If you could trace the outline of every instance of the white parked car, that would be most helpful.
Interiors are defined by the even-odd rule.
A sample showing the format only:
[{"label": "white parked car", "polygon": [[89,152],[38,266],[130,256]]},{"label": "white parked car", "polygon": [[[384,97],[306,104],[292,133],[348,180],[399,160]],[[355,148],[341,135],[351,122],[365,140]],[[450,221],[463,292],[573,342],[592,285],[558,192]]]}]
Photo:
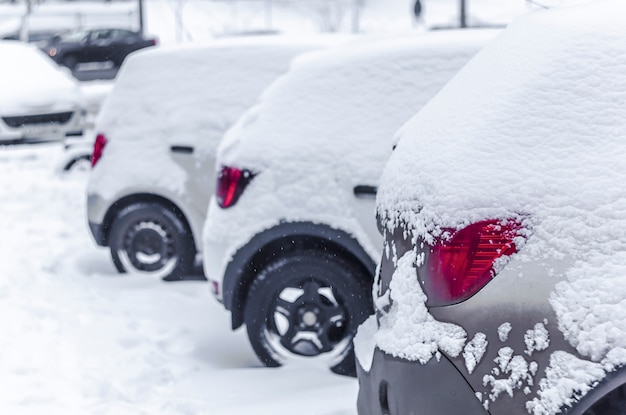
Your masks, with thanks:
[{"label": "white parked car", "polygon": [[75,135],[82,133],[85,114],[84,101],[77,83],[70,75],[34,46],[15,41],[0,41],[0,95],[0,142],[18,142],[32,140],[61,140],[67,135]]},{"label": "white parked car", "polygon": [[156,275],[169,279],[178,279],[193,274],[208,204],[215,185],[214,160],[217,146],[223,134],[248,107],[252,106],[263,89],[288,69],[291,59],[299,53],[322,47],[336,39],[318,38],[292,40],[276,37],[217,41],[207,46],[191,46],[141,51],[130,56],[124,64],[96,122],[95,147],[91,162],[94,167],[88,183],[87,217],[94,239],[100,246],[109,246],[114,264],[120,272],[136,272]]},{"label": "white parked car", "polygon": [[491,30],[431,33],[407,38],[370,41],[300,58],[289,72],[264,93],[260,104],[246,113],[226,135],[219,148],[217,193],[210,206],[204,236],[204,269],[217,297],[232,314],[233,329],[246,324],[250,341],[259,358],[267,365],[274,366],[305,357],[321,358],[328,366],[341,373],[355,373],[351,340],[358,324],[372,311],[371,286],[381,243],[374,218],[374,199],[380,174],[393,146],[392,133],[428,101],[496,33]]},{"label": "white parked car", "polygon": [[361,326],[355,342],[359,364],[359,415],[411,414],[448,415],[622,415],[626,413],[626,120],[626,46],[625,3],[620,0],[605,0],[534,12],[514,22],[459,73],[434,99],[400,130],[398,146],[385,168],[377,200],[378,223],[385,239],[379,275],[374,292],[377,313]]}]

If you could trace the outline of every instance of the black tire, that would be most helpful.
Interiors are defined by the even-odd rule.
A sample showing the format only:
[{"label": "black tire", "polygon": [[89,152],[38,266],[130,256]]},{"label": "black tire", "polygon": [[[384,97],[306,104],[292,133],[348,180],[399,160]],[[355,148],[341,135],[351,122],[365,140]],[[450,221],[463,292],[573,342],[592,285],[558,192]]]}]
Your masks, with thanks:
[{"label": "black tire", "polygon": [[76,67],[78,63],[76,56],[72,55],[68,55],[64,57],[63,57],[61,61],[61,64],[71,70],[72,72],[75,71]]},{"label": "black tire", "polygon": [[109,239],[109,245],[113,262],[120,273],[131,272],[155,275],[167,280],[181,279],[192,272],[196,252],[193,237],[182,219],[172,211],[156,203],[138,203],[123,208],[117,215],[112,224]]},{"label": "black tire", "polygon": [[328,252],[305,251],[291,253],[276,260],[263,269],[251,284],[245,306],[244,317],[250,342],[259,359],[267,366],[276,367],[298,358],[322,358],[334,373],[356,376],[354,352],[352,341],[358,326],[373,312],[370,277],[360,266]]}]

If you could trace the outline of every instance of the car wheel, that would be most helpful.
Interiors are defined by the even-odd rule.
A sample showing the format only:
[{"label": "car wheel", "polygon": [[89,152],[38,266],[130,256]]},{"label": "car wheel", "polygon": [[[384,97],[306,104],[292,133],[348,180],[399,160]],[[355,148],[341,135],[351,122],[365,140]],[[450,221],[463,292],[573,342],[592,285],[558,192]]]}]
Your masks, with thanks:
[{"label": "car wheel", "polygon": [[73,55],[69,55],[65,57],[61,60],[61,64],[66,67],[72,71],[74,71],[78,62],[76,57]]},{"label": "car wheel", "polygon": [[109,240],[109,244],[113,261],[118,271],[122,273],[129,272],[154,275],[169,280],[181,279],[192,271],[195,254],[195,248],[192,236],[183,222],[174,212],[158,204],[152,203],[138,203],[126,207],[119,212],[112,225]]},{"label": "car wheel", "polygon": [[272,367],[307,358],[320,359],[336,373],[354,376],[356,372],[352,340],[357,328],[372,312],[371,288],[366,282],[371,278],[358,266],[330,253],[313,251],[291,253],[275,261],[263,269],[251,284],[245,307],[244,317],[250,342],[257,355],[265,365]]}]

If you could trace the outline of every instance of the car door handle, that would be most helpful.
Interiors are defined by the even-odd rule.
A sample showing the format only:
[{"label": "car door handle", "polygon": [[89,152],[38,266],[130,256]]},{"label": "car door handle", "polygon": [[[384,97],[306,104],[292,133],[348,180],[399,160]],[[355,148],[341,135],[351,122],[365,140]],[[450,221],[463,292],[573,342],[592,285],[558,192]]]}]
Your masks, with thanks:
[{"label": "car door handle", "polygon": [[377,186],[367,185],[358,185],[354,187],[353,191],[355,196],[360,197],[375,197],[377,192]]},{"label": "car door handle", "polygon": [[192,154],[194,151],[194,147],[190,146],[176,145],[172,145],[170,148],[171,151],[175,153],[186,154]]}]

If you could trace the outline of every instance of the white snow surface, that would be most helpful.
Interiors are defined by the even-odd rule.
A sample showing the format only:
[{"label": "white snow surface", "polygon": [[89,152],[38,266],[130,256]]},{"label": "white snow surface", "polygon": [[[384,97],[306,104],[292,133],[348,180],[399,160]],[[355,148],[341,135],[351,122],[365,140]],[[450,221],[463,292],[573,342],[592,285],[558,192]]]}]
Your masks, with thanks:
[{"label": "white snow surface", "polygon": [[470,374],[474,371],[475,367],[479,364],[486,350],[488,343],[487,336],[483,333],[479,333],[481,332],[475,334],[471,341],[466,344],[463,350],[463,356],[468,373]]},{"label": "white snow surface", "polygon": [[512,328],[512,326],[509,322],[505,322],[500,325],[497,330],[499,339],[502,342],[506,342],[508,339],[509,334]]},{"label": "white snow surface", "polygon": [[243,332],[231,332],[229,315],[213,299],[206,282],[192,281],[171,284],[150,277],[121,275],[114,270],[107,251],[93,246],[84,218],[87,171],[60,176],[54,174],[55,165],[62,152],[60,144],[24,148],[0,147],[0,195],[3,201],[0,221],[3,237],[0,241],[0,333],[0,412],[4,414],[124,414],[221,415],[250,414],[269,415],[284,414],[355,415],[357,380],[334,375],[324,368],[307,366],[278,369],[261,368]]},{"label": "white snow surface", "polygon": [[626,63],[624,32],[626,28],[619,17],[626,5],[618,1],[602,1],[588,4],[532,13],[515,21],[471,62],[421,111],[399,131],[399,144],[385,170],[378,197],[378,211],[391,229],[401,221],[415,229],[415,235],[426,237],[439,235],[441,227],[457,227],[486,218],[520,217],[533,225],[533,237],[523,249],[535,253],[540,246],[551,253],[569,254],[587,252],[590,248],[613,252],[624,243],[624,229],[614,225],[624,214],[623,192],[619,184],[623,178],[626,148],[623,144],[625,117],[622,110],[626,97],[626,76],[620,68]]},{"label": "white snow surface", "polygon": [[429,313],[425,305],[426,298],[415,275],[414,266],[416,259],[415,251],[408,251],[399,259],[389,287],[392,304],[388,312],[379,317],[379,330],[374,334],[377,346],[383,351],[393,356],[424,364],[441,351],[453,357],[458,356],[463,349],[467,338],[466,332],[460,327],[454,324],[436,321]]},{"label": "white snow surface", "polygon": [[223,134],[245,110],[256,102],[257,97],[271,82],[288,69],[291,59],[298,53],[334,43],[333,37],[285,38],[264,38],[234,39],[202,45],[157,48],[132,55],[125,61],[111,92],[105,101],[96,123],[96,133],[104,133],[108,141],[105,151],[88,185],[104,197],[113,197],[130,174],[134,177],[133,181],[165,189],[174,194],[182,192],[187,176],[185,170],[171,159],[170,144],[195,147],[194,156],[201,158],[214,158],[217,146]]},{"label": "white snow surface", "polygon": [[546,371],[546,377],[539,382],[540,387],[538,397],[526,403],[527,410],[533,415],[546,415],[559,413],[563,406],[572,406],[576,400],[585,394],[599,381],[604,378],[605,372],[600,364],[580,359],[568,353],[560,351],[552,354],[550,358],[550,365]]},{"label": "white snow surface", "polygon": [[246,112],[226,134],[218,149],[218,164],[248,169],[257,174],[247,188],[236,206],[227,210],[219,209],[215,203],[211,203],[204,235],[206,243],[228,244],[223,267],[232,253],[249,241],[252,236],[283,221],[308,221],[327,224],[353,235],[374,259],[379,255],[380,247],[369,238],[364,225],[374,228],[374,209],[359,211],[352,188],[359,184],[377,185],[384,165],[392,150],[394,131],[420,108],[486,43],[497,34],[493,30],[459,33],[445,32],[379,39],[372,38],[301,56],[294,63],[291,70],[264,92],[258,105]]},{"label": "white snow surface", "polygon": [[[521,261],[574,258],[549,300],[555,311],[564,336],[588,361],[555,352],[538,398],[528,403],[533,414],[556,413],[562,405],[569,405],[607,372],[624,364],[626,306],[623,289],[626,272],[626,194],[621,184],[626,180],[626,118],[623,109],[626,99],[626,27],[623,22],[626,4],[615,0],[603,0],[537,12],[515,20],[503,34],[485,48],[420,112],[398,132],[399,144],[384,172],[377,200],[378,212],[390,230],[403,223],[412,229],[412,236],[431,242],[446,228],[459,228],[482,219],[517,218],[531,232],[517,256]],[[493,396],[533,380],[524,374],[525,356],[512,356],[506,367],[515,362],[505,378],[489,377]],[[528,353],[548,346],[547,332],[536,326],[527,335]],[[381,321],[381,331],[385,332],[399,323]],[[414,326],[406,337],[417,335],[421,328]],[[408,347],[398,353],[408,353]]]},{"label": "white snow surface", "polygon": [[35,46],[13,41],[0,41],[0,74],[0,92],[0,114],[5,115],[31,115],[34,107],[43,108],[47,112],[57,112],[73,110],[76,104],[82,104],[82,98],[77,82]]}]

